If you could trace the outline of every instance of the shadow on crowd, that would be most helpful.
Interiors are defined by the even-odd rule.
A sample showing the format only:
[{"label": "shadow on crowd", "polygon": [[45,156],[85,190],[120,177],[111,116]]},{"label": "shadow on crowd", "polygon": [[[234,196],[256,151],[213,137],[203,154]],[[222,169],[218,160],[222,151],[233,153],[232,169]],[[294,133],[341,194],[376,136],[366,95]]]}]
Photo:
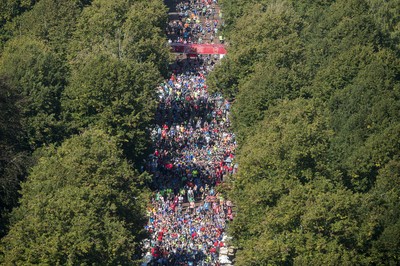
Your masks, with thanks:
[{"label": "shadow on crowd", "polygon": [[148,207],[148,224],[146,228],[151,237],[143,244],[147,251],[144,265],[219,265],[220,261],[219,251],[225,246],[225,232],[226,223],[233,219],[232,204],[229,200],[225,200],[222,194],[216,192],[215,187],[223,182],[225,176],[233,174],[237,171],[237,166],[233,161],[235,153],[236,143],[234,134],[229,131],[230,122],[229,117],[231,103],[218,94],[209,94],[206,83],[207,73],[212,70],[218,60],[218,56],[208,55],[204,56],[200,55],[196,58],[177,59],[171,66],[172,76],[157,87],[159,106],[157,110],[154,127],[151,133],[151,137],[154,144],[154,153],[148,157],[146,170],[153,174],[153,181],[151,185],[154,192],[154,196]]}]

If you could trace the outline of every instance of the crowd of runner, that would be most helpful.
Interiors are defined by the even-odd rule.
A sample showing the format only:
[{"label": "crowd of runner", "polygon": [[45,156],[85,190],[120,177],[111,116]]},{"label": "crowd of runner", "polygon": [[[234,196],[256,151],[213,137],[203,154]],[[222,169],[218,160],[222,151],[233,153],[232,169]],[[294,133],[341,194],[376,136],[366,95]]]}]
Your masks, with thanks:
[{"label": "crowd of runner", "polygon": [[223,42],[222,36],[218,36],[219,27],[221,27],[220,22],[221,14],[218,8],[216,0],[191,0],[178,3],[176,6],[176,10],[178,13],[178,17],[169,21],[166,31],[170,43],[197,43],[195,44],[213,43],[216,41]]},{"label": "crowd of runner", "polygon": [[148,222],[147,229],[151,236],[146,243],[150,265],[218,265],[219,249],[225,245],[224,240],[226,222],[233,219],[232,203],[216,191],[215,187],[221,183],[227,175],[231,175],[237,171],[237,165],[233,162],[236,144],[235,137],[229,130],[230,103],[217,94],[210,95],[207,89],[206,80],[207,73],[214,67],[216,57],[211,56],[206,56],[195,59],[178,60],[172,65],[173,75],[158,87],[159,105],[156,116],[156,124],[151,135],[155,148],[154,152],[147,161],[147,170],[153,174],[153,184],[154,196],[148,207]]}]

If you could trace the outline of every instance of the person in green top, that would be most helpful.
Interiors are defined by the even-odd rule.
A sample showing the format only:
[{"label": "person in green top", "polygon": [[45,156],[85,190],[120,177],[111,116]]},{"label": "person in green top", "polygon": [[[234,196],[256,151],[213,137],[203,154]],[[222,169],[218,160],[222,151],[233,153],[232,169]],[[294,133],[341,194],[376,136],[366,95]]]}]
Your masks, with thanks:
[{"label": "person in green top", "polygon": [[183,187],[180,191],[180,195],[184,196],[186,193],[185,189]]},{"label": "person in green top", "polygon": [[192,171],[192,173],[193,177],[197,177],[198,173],[198,169],[197,171],[196,169]]},{"label": "person in green top", "polygon": [[165,190],[163,189],[161,190],[159,191],[161,192],[159,192],[161,196],[165,196]]},{"label": "person in green top", "polygon": [[169,189],[166,189],[166,195],[168,199],[172,194],[172,192],[173,192],[171,188],[167,188]]},{"label": "person in green top", "polygon": [[161,193],[159,191],[157,192],[155,197],[156,201],[159,201],[160,199]]},{"label": "person in green top", "polygon": [[188,192],[187,193],[187,197],[189,202],[193,202],[194,200],[194,193],[192,189],[193,188],[189,188]]}]

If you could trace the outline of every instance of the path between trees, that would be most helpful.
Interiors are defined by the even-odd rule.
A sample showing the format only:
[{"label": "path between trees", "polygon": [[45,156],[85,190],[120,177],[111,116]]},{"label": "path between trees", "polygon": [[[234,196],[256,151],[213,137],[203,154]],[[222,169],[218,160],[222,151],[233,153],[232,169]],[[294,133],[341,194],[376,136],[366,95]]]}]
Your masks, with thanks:
[{"label": "path between trees", "polygon": [[[218,52],[209,53],[204,49],[205,55],[196,51],[194,58],[189,56],[183,60],[178,58],[171,66],[172,75],[157,88],[159,104],[155,120],[155,125],[151,135],[154,145],[154,152],[147,161],[147,170],[153,174],[152,188],[155,194],[148,208],[149,223],[146,227],[151,236],[143,245],[147,250],[145,265],[231,265],[229,256],[233,256],[233,249],[227,247],[226,225],[233,219],[232,203],[217,191],[216,187],[222,184],[227,175],[231,175],[237,171],[237,165],[233,164],[236,146],[235,135],[229,131],[230,103],[218,94],[209,94],[205,78],[219,60]],[[211,34],[216,32],[213,27],[218,27],[218,21],[203,33],[186,29],[207,22],[219,7],[215,2],[210,4],[204,1],[193,1],[187,2],[167,1],[170,11],[170,22],[178,17],[174,25],[189,24],[182,28],[166,29],[168,38],[182,38],[174,45],[199,45],[191,42],[200,36],[207,40],[212,40]],[[194,52],[185,50],[180,53],[190,54]],[[217,45],[224,48],[222,44],[205,44],[209,45]],[[186,18],[192,18],[196,23],[191,22]],[[190,32],[184,36],[183,32]]]}]

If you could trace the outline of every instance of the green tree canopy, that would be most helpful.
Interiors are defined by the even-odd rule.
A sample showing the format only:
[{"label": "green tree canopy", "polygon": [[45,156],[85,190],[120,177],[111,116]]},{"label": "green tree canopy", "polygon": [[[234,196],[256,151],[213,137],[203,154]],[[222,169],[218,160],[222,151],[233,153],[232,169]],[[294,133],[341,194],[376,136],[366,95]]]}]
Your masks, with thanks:
[{"label": "green tree canopy", "polygon": [[7,215],[13,207],[17,205],[19,183],[25,174],[28,162],[28,155],[26,151],[26,140],[24,132],[22,128],[20,111],[16,104],[19,98],[14,88],[9,85],[3,76],[0,80],[0,207],[0,238],[6,233]]},{"label": "green tree canopy", "polygon": [[41,40],[47,43],[51,49],[65,56],[67,45],[71,37],[76,25],[76,21],[80,14],[83,7],[89,3],[89,0],[74,0],[70,1],[52,0],[41,0],[36,3],[31,10],[23,13],[7,25],[7,28],[12,32],[13,36],[30,36]]},{"label": "green tree canopy", "polygon": [[62,126],[58,123],[60,112],[60,99],[61,93],[66,83],[65,77],[67,73],[60,58],[50,50],[48,46],[42,41],[28,37],[20,37],[12,39],[8,42],[0,60],[0,74],[4,76],[8,77],[10,85],[14,87],[20,97],[17,103],[21,112],[21,121],[23,128],[28,133],[28,141],[32,148],[38,147],[44,144],[48,144],[62,140]]},{"label": "green tree canopy", "polygon": [[70,45],[70,56],[73,62],[81,60],[88,54],[102,52],[113,53],[117,58],[131,59],[140,62],[151,62],[156,66],[159,71],[165,71],[169,58],[169,52],[163,30],[167,19],[166,8],[162,1],[158,0],[144,1],[120,0],[116,1],[96,0],[91,5],[86,7],[79,18],[73,40]]},{"label": "green tree canopy", "polygon": [[398,29],[400,6],[392,1],[357,0],[285,1],[256,0],[251,1],[223,0],[222,5],[226,7],[228,54],[211,76],[211,87],[234,99],[232,107],[232,123],[240,145],[237,158],[239,172],[232,180],[231,196],[238,208],[238,215],[229,228],[238,248],[236,265],[311,265],[398,264],[400,260],[398,249],[399,214],[395,198],[399,196],[397,177],[400,146],[400,111]]},{"label": "green tree canopy", "polygon": [[111,54],[99,53],[90,55],[72,70],[70,85],[65,89],[62,102],[64,117],[68,128],[74,133],[82,131],[89,126],[98,125],[111,134],[118,137],[130,158],[136,160],[141,157],[148,146],[147,127],[152,120],[155,106],[154,88],[158,83],[160,75],[153,65],[148,63],[138,63],[132,60],[120,59]]},{"label": "green tree canopy", "polygon": [[7,25],[10,25],[12,20],[19,15],[29,10],[33,7],[37,0],[24,0],[20,1],[10,0],[2,0],[0,7],[0,50],[2,50],[3,46],[8,39],[12,37],[12,32],[11,27],[7,27]]},{"label": "green tree canopy", "polygon": [[131,6],[127,14],[127,18],[122,27],[123,40],[122,43],[122,53],[127,58],[136,60],[140,62],[152,62],[164,76],[166,75],[168,68],[168,64],[170,61],[170,53],[164,32],[167,20],[167,9],[161,0],[151,0],[149,1],[137,1]]},{"label": "green tree canopy", "polygon": [[132,170],[127,161],[123,159],[115,138],[109,136],[100,130],[92,129],[65,141],[58,149],[53,146],[46,148],[38,163],[32,170],[27,181],[22,185],[20,205],[13,213],[12,218],[13,222],[9,233],[2,241],[2,250],[4,254],[4,263],[20,265],[32,264],[61,265],[69,264],[90,265],[122,265],[133,264],[136,260],[140,248],[139,241],[143,238],[144,212],[142,193],[139,189],[145,177]]}]

